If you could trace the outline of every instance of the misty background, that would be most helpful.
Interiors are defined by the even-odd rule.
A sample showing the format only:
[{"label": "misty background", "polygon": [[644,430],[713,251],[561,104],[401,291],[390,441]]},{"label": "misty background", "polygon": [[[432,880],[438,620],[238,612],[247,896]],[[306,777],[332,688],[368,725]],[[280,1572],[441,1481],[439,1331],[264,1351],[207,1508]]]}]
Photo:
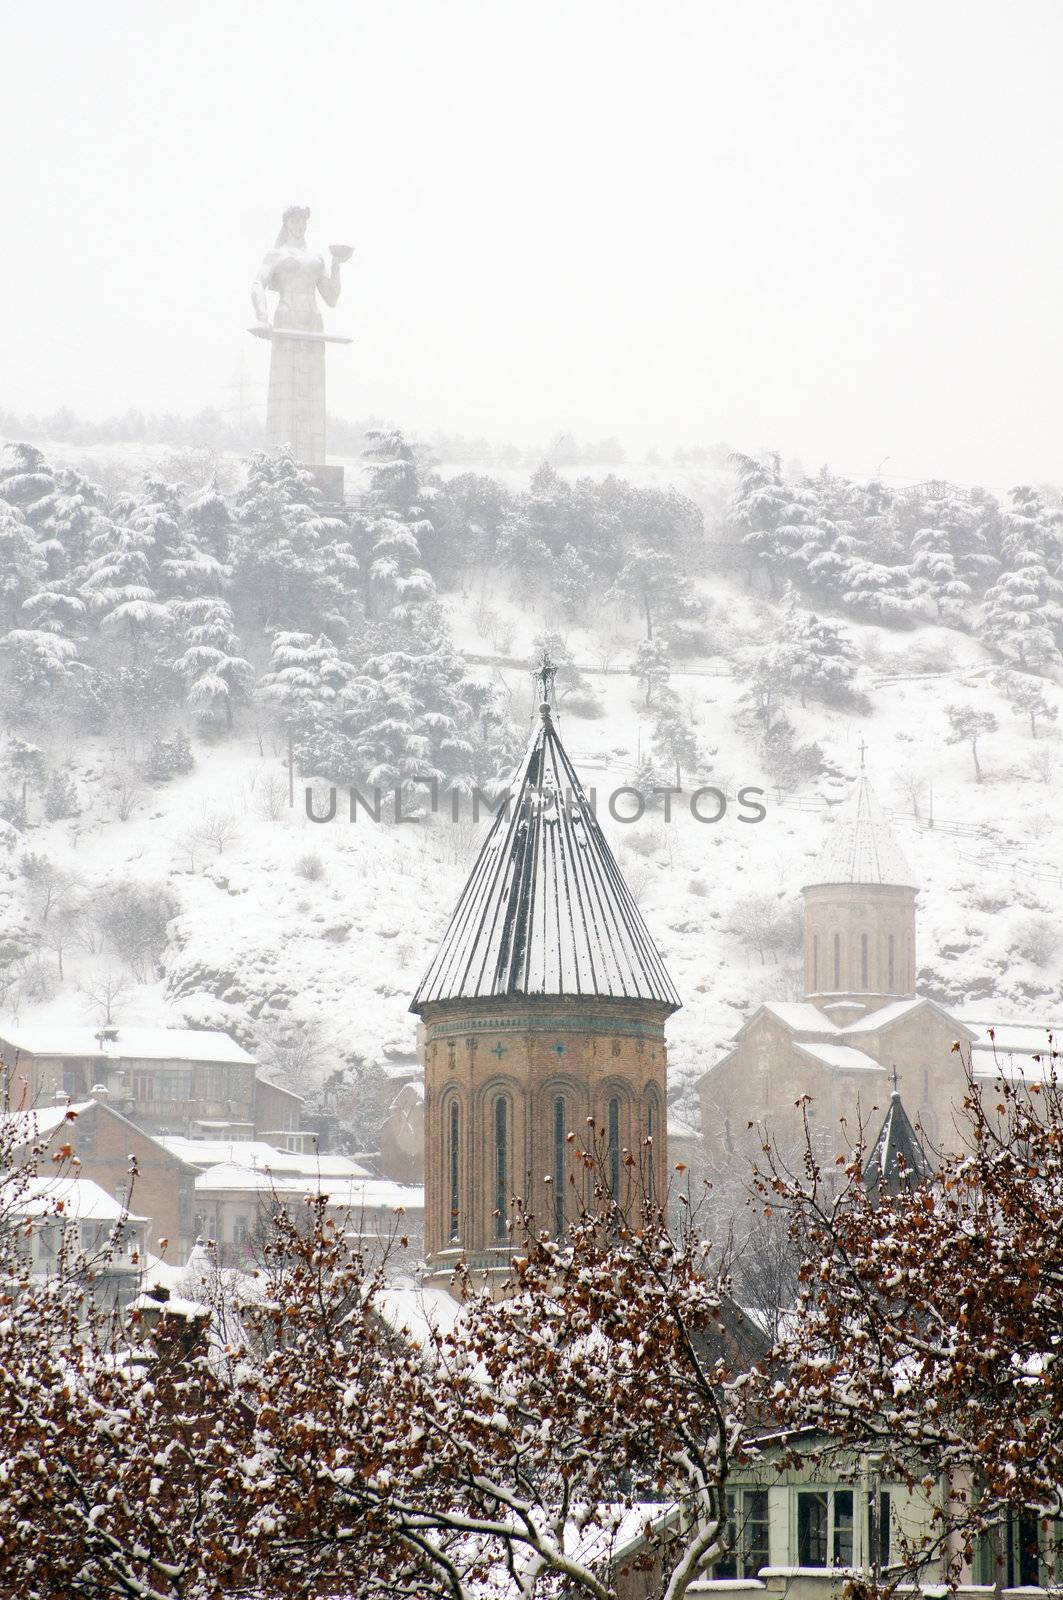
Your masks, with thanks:
[{"label": "misty background", "polygon": [[1058,479],[1059,264],[1063,239],[1057,181],[1063,117],[1057,82],[1063,15],[1051,2],[674,4],[395,5],[184,4],[170,12],[116,0],[91,8],[62,2],[4,10],[5,306],[0,404],[20,413],[233,410],[262,405],[269,349],[248,338],[250,280],[289,202],[311,205],[310,243],[351,242],[356,249],[331,326],[356,340],[330,362],[330,408],[337,416],[398,418],[411,431],[483,434],[529,447],[564,430],[586,439],[617,435],[632,452],[727,441],[900,482],[937,473],[1003,490],[1018,481]]}]

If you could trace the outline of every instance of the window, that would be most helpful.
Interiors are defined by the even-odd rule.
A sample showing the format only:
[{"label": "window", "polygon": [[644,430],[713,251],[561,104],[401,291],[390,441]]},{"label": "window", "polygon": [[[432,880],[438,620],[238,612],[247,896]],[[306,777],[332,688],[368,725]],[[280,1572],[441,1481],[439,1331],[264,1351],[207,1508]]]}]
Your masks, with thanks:
[{"label": "window", "polygon": [[449,1212],[447,1235],[448,1242],[453,1243],[460,1238],[460,1214],[459,1173],[460,1145],[459,1107],[457,1100],[452,1099],[449,1106],[448,1150]]},{"label": "window", "polygon": [[828,1496],[826,1492],[799,1492],[797,1499],[798,1566],[807,1567],[827,1567],[828,1513]]},{"label": "window", "polygon": [[494,1103],[494,1163],[495,1185],[495,1239],[504,1239],[506,1232],[506,1216],[508,1205],[508,1102],[504,1096],[498,1096]]},{"label": "window", "polygon": [[618,1201],[620,1193],[620,1103],[618,1098],[612,1097],[608,1104],[608,1167],[610,1194],[614,1201]]},{"label": "window", "polygon": [[240,1249],[246,1245],[249,1235],[248,1219],[246,1215],[238,1215],[233,1221],[233,1244]]},{"label": "window", "polygon": [[169,1101],[190,1101],[193,1095],[192,1074],[191,1069],[165,1069],[159,1073],[158,1099]]},{"label": "window", "polygon": [[854,1552],[853,1527],[853,1490],[835,1490],[833,1496],[834,1516],[833,1520],[832,1561],[835,1566],[852,1567]]},{"label": "window", "polygon": [[891,933],[888,938],[888,991],[892,994],[895,990],[895,937]]},{"label": "window", "polygon": [[134,1097],[137,1102],[149,1102],[155,1099],[155,1079],[153,1074],[149,1072],[136,1072],[133,1077],[133,1085]]},{"label": "window", "polygon": [[797,1526],[798,1566],[825,1569],[828,1565],[852,1567],[854,1559],[854,1495],[851,1489],[799,1491],[797,1495]]},{"label": "window", "polygon": [[655,1091],[651,1089],[647,1094],[646,1107],[646,1132],[649,1145],[645,1153],[649,1194],[652,1198],[655,1193],[655,1176],[657,1160],[653,1142],[658,1133],[659,1121],[658,1100]]},{"label": "window", "polygon": [[819,986],[819,936],[817,934],[813,936],[812,945],[812,977],[811,988],[813,993],[818,992]]},{"label": "window", "polygon": [[834,936],[833,951],[834,961],[834,989],[839,992],[841,985],[841,962],[840,935],[836,933]]},{"label": "window", "polygon": [[82,1098],[85,1092],[85,1075],[81,1066],[75,1063],[63,1062],[63,1091],[73,1098]]},{"label": "window", "polygon": [[877,1507],[874,1492],[869,1492],[867,1497],[868,1531],[867,1549],[869,1554],[869,1563],[881,1569],[889,1568],[891,1557],[891,1512],[890,1495],[888,1491],[879,1491]]},{"label": "window", "polygon": [[1034,1512],[1017,1514],[1009,1512],[996,1527],[978,1538],[976,1550],[975,1578],[978,1584],[1009,1589],[1046,1586],[1053,1581],[1053,1566],[1059,1564],[1058,1546],[1059,1522],[1049,1526],[1048,1537],[1052,1542],[1045,1550],[1046,1561],[1042,1572],[1039,1545],[1039,1516]]},{"label": "window", "polygon": [[557,1095],[554,1100],[554,1163],[554,1235],[560,1239],[565,1230],[565,1192],[567,1177],[566,1103],[563,1095]]},{"label": "window", "polygon": [[861,980],[862,988],[866,990],[868,986],[869,976],[869,960],[868,937],[866,932],[861,935]]},{"label": "window", "polygon": [[727,1493],[727,1554],[715,1564],[713,1575],[714,1579],[754,1579],[769,1562],[768,1490],[738,1489]]}]

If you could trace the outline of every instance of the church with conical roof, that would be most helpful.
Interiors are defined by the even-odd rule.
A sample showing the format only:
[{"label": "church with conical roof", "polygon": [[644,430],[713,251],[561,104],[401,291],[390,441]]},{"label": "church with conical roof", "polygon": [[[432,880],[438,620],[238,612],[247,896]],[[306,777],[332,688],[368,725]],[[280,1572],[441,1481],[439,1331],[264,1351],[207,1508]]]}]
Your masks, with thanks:
[{"label": "church with conical roof", "polygon": [[848,1152],[861,1124],[869,1132],[890,1100],[890,1082],[896,1072],[919,1126],[931,1141],[947,1136],[964,1081],[951,1045],[971,1046],[976,1032],[916,990],[916,879],[862,765],[804,882],[804,999],[765,1002],[741,1025],[729,1050],[704,1074],[700,1086],[703,1140],[710,1165],[717,1175],[748,1173],[748,1157],[761,1143],[760,1127],[768,1129],[785,1154],[795,1154],[804,1137],[799,1103],[808,1096],[810,1125],[820,1153],[826,1157]]},{"label": "church with conical roof", "polygon": [[667,1142],[665,1022],[681,1004],[657,948],[629,892],[558,732],[552,700],[553,668],[545,661],[538,677],[542,702],[526,753],[470,873],[445,933],[410,1006],[420,1017],[425,1086],[425,1246],[430,1268],[447,1271],[460,1255],[478,1270],[505,1272],[511,1251],[507,1222],[518,1195],[542,1226],[560,1232],[572,1207],[570,1134],[584,1141],[593,1121],[609,1185],[618,1196],[630,1177],[629,1151],[646,1183],[663,1182]]}]

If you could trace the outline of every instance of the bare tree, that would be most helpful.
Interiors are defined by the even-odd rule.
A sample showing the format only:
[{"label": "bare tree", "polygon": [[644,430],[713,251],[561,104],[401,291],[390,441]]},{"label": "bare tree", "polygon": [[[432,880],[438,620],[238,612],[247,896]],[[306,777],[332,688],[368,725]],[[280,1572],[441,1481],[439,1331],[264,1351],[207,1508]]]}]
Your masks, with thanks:
[{"label": "bare tree", "polygon": [[129,979],[124,975],[116,972],[111,968],[96,970],[78,982],[77,990],[88,1001],[97,1021],[112,1025],[116,1008],[129,992]]},{"label": "bare tree", "polygon": [[216,850],[219,857],[240,833],[240,823],[232,812],[227,810],[205,809],[197,826],[202,839]]}]

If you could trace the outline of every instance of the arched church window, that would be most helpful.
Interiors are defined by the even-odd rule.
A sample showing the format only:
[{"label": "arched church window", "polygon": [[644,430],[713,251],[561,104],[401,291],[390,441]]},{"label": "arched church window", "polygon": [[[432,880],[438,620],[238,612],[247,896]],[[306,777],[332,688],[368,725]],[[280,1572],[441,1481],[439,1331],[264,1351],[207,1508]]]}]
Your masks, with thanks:
[{"label": "arched church window", "polygon": [[813,994],[819,991],[819,936],[815,933],[812,940],[812,980],[811,987]]},{"label": "arched church window", "polygon": [[554,1234],[560,1239],[565,1227],[565,1198],[567,1175],[566,1105],[564,1095],[557,1095],[554,1100],[553,1111],[553,1133],[554,1153],[553,1157],[554,1203]]},{"label": "arched church window", "polygon": [[494,1101],[494,1166],[495,1188],[495,1238],[500,1239],[505,1238],[509,1188],[508,1165],[508,1102],[505,1096],[499,1095]]},{"label": "arched church window", "polygon": [[449,1200],[449,1215],[447,1229],[448,1242],[456,1242],[460,1236],[460,1194],[459,1183],[460,1161],[460,1114],[457,1099],[451,1099],[449,1107],[447,1138],[447,1157]]},{"label": "arched church window", "polygon": [[841,958],[840,935],[835,932],[833,946],[834,972],[834,985],[835,991],[840,991],[841,985]]},{"label": "arched church window", "polygon": [[861,984],[863,989],[866,990],[868,986],[869,976],[869,961],[868,936],[866,932],[861,934]]},{"label": "arched church window", "polygon": [[620,1190],[620,1100],[614,1096],[608,1103],[608,1168],[610,1193],[615,1202],[619,1200]]},{"label": "arched church window", "polygon": [[649,1143],[646,1153],[646,1166],[649,1191],[652,1197],[655,1189],[655,1174],[657,1158],[652,1142],[658,1136],[660,1120],[658,1098],[655,1089],[649,1088],[646,1098],[646,1132]]},{"label": "arched church window", "polygon": [[895,991],[895,937],[891,933],[888,938],[888,989],[891,994]]}]

